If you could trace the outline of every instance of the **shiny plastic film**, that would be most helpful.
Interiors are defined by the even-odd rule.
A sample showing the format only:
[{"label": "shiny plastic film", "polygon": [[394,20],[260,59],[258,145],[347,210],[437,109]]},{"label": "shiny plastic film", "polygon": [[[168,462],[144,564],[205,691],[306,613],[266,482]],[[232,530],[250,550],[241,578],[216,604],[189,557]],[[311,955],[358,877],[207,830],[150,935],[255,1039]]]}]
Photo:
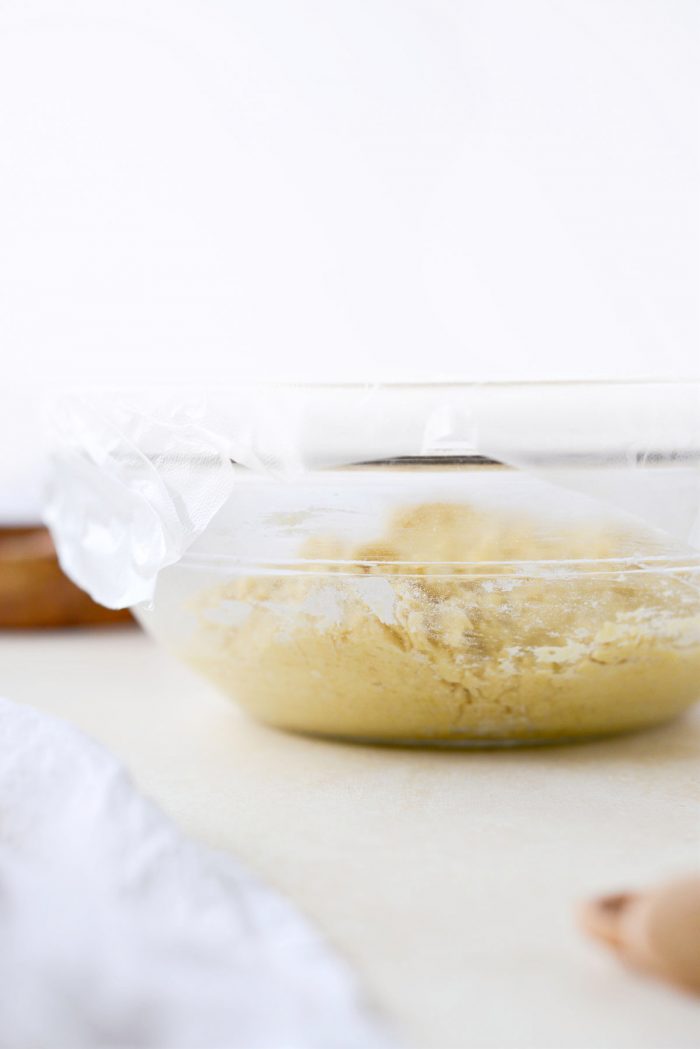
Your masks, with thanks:
[{"label": "shiny plastic film", "polygon": [[185,558],[222,559],[239,566],[305,565],[345,560],[333,555],[331,538],[353,537],[358,545],[380,532],[381,521],[397,510],[435,503],[507,507],[512,515],[540,515],[544,531],[561,529],[564,521],[606,519],[648,532],[660,556],[682,557],[700,546],[700,382],[304,386],[292,385],[242,386],[203,391],[177,389],[109,392],[84,391],[59,396],[49,408],[53,468],[45,515],[66,573],[101,603],[113,608],[151,602],[160,573]]},{"label": "shiny plastic film", "polygon": [[52,438],[52,472],[45,513],[64,571],[97,601],[114,609],[150,600],[161,568],[176,563],[231,494],[234,480],[227,447],[219,435],[207,427],[205,403],[199,399],[141,394],[128,399],[117,394],[67,395],[49,409]]}]

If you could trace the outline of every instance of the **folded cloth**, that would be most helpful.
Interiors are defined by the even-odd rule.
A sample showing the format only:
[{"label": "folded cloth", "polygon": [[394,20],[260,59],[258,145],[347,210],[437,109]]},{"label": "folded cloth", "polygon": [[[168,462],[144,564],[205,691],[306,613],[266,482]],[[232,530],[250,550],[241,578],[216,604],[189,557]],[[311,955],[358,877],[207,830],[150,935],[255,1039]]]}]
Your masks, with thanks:
[{"label": "folded cloth", "polygon": [[289,903],[258,883],[231,858],[187,840],[157,808],[137,792],[119,761],[66,723],[0,699],[0,1045],[5,1049],[77,1049],[161,1047],[165,1049],[381,1049],[391,1041],[362,1001],[351,972]]}]

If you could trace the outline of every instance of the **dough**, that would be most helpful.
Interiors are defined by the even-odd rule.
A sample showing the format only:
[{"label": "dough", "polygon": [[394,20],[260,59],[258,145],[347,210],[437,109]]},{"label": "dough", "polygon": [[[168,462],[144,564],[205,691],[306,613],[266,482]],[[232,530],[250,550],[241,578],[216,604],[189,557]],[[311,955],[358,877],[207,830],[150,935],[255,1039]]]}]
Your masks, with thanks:
[{"label": "dough", "polygon": [[301,553],[310,560],[278,574],[238,577],[199,596],[196,603],[199,625],[186,657],[261,720],[290,730],[373,741],[475,743],[570,739],[642,727],[678,714],[700,695],[700,575],[697,561],[681,561],[647,533],[592,523],[573,526],[470,505],[433,503],[397,512],[378,542],[358,545],[332,537],[312,540]]}]

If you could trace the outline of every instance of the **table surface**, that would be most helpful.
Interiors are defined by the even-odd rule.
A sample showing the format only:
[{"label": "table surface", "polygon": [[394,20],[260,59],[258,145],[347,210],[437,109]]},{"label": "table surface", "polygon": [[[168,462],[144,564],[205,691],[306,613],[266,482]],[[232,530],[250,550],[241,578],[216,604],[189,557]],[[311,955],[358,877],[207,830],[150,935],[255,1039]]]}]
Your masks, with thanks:
[{"label": "table surface", "polygon": [[126,762],[138,784],[191,836],[234,853],[313,918],[340,952],[353,961],[369,994],[409,1045],[437,1049],[684,1049],[700,1043],[700,1004],[694,999],[629,972],[577,931],[573,917],[576,900],[598,892],[639,886],[700,868],[700,718],[695,714],[654,732],[577,746],[478,752],[360,747],[294,737],[256,725],[132,627],[111,630],[0,635],[0,693],[66,719],[107,745]]}]

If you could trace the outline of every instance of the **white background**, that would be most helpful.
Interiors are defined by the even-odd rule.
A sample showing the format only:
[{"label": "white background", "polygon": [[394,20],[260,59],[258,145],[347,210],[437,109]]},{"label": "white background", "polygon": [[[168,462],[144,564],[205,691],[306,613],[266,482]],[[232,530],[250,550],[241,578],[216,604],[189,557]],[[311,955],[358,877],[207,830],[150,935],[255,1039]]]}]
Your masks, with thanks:
[{"label": "white background", "polygon": [[234,377],[397,379],[678,375],[700,372],[700,6],[693,0],[121,0],[0,0],[0,347],[4,372],[0,402],[0,493],[17,514],[30,513],[36,493],[21,480],[35,471],[35,389],[66,382]]}]

